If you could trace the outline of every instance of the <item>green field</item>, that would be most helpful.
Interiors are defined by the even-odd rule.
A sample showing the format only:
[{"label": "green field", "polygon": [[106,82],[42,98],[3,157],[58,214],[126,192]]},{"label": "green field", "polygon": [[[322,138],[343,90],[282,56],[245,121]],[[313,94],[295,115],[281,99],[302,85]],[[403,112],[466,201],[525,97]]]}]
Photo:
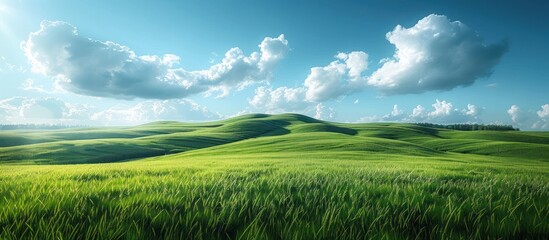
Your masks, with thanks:
[{"label": "green field", "polygon": [[29,131],[0,131],[0,239],[365,239],[549,239],[549,132],[458,131],[424,127],[412,124],[390,123],[347,124],[326,122],[295,114],[270,115],[254,114],[211,123],[159,122],[133,127]]}]

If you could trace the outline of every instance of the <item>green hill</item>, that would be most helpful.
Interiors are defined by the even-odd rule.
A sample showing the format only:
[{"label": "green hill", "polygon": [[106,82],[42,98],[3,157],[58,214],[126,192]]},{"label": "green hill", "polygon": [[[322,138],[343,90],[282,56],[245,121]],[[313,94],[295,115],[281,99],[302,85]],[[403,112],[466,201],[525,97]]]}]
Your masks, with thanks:
[{"label": "green hill", "polygon": [[38,131],[14,130],[0,131],[0,239],[549,239],[549,132],[487,131],[460,131],[399,123],[368,123],[354,124],[327,122],[296,114],[252,114],[210,123],[157,122],[132,127],[71,129]]},{"label": "green hill", "polygon": [[97,163],[127,161],[147,157],[160,156],[206,148],[210,151],[242,152],[256,152],[267,151],[274,152],[311,151],[381,153],[416,155],[438,155],[450,152],[456,153],[514,157],[545,160],[549,160],[549,134],[511,131],[507,132],[493,131],[459,131],[431,128],[410,124],[386,123],[353,124],[331,123],[296,114],[269,115],[265,114],[251,114],[216,122],[189,124],[174,122],[157,122],[134,127],[116,128],[100,128],[36,131],[3,131],[0,135],[0,162],[52,164]]}]

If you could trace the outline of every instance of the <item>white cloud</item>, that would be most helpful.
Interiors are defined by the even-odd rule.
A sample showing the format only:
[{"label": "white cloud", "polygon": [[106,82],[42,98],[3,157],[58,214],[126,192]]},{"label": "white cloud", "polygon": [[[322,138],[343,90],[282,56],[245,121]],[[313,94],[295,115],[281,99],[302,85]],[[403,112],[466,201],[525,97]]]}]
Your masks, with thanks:
[{"label": "white cloud", "polygon": [[393,109],[391,113],[391,116],[399,116],[403,114],[403,111],[399,109],[397,104],[396,103],[393,107]]},{"label": "white cloud", "polygon": [[459,86],[467,86],[473,84],[476,79],[489,76],[493,69],[507,49],[507,43],[486,45],[478,34],[467,26],[458,21],[451,22],[446,16],[432,14],[418,21],[416,25],[410,28],[405,28],[399,25],[392,31],[386,34],[386,38],[391,44],[395,45],[396,51],[392,59],[385,59],[380,63],[384,64],[368,78],[368,84],[377,88],[386,94],[398,94],[419,93],[434,90],[449,90]]},{"label": "white cloud", "polygon": [[213,113],[206,108],[188,100],[149,100],[138,103],[134,105],[120,105],[106,109],[99,110],[96,106],[68,103],[58,98],[40,98],[15,97],[1,100],[0,101],[0,118],[3,123],[18,124],[32,123],[47,124],[110,125],[131,125],[162,120],[189,121],[199,121],[220,119],[220,114]]},{"label": "white cloud", "polygon": [[439,101],[437,98],[436,101],[432,106],[434,109],[433,111],[428,113],[428,116],[436,118],[437,117],[442,117],[450,115],[453,109],[453,104],[445,101]]},{"label": "white cloud", "polygon": [[367,64],[368,56],[365,52],[352,52],[348,53],[339,53],[336,57],[338,60],[332,62],[326,66],[322,67],[315,67],[311,68],[310,73],[304,81],[304,86],[307,90],[306,97],[308,101],[315,102],[319,102],[324,101],[362,90],[365,86],[365,82],[361,75],[363,71],[367,69],[368,63]]},{"label": "white cloud", "polygon": [[80,94],[86,95],[125,99],[139,98],[162,99],[179,98],[206,91],[219,90],[226,95],[231,88],[242,88],[256,82],[265,82],[271,79],[274,66],[288,52],[288,43],[283,34],[274,38],[265,38],[259,45],[260,51],[246,56],[239,47],[230,49],[220,63],[216,64],[205,70],[191,71],[173,67],[179,62],[179,57],[172,54],[167,54],[163,56],[149,55],[139,56],[127,47],[110,41],[103,42],[87,38],[78,34],[76,28],[65,22],[57,22],[43,21],[39,31],[31,33],[28,38],[21,46],[34,71],[53,78],[66,90]]},{"label": "white cloud", "polygon": [[305,80],[304,85],[307,90],[306,96],[307,100],[314,101],[321,101],[334,98],[347,93],[348,89],[346,85],[343,81],[346,73],[346,65],[339,62],[335,61],[324,67],[316,67],[312,68],[310,73]]},{"label": "white cloud", "polygon": [[462,109],[454,108],[453,104],[444,100],[441,101],[436,98],[435,103],[432,104],[433,110],[429,112],[424,112],[425,116],[420,115],[416,118],[414,118],[414,114],[410,115],[410,120],[416,122],[421,121],[425,121],[437,123],[449,124],[454,123],[473,122],[477,122],[479,121],[478,117],[480,113],[480,109],[475,105],[471,104],[467,104],[466,108]]},{"label": "white cloud", "polygon": [[26,98],[20,97],[11,97],[13,98],[9,98],[0,100],[0,107],[2,119],[6,121],[11,116],[15,114],[19,114],[19,109],[23,102]]},{"label": "white cloud", "polygon": [[428,116],[427,110],[422,106],[421,105],[417,105],[413,110],[411,115],[410,117],[414,119],[422,119]]},{"label": "white cloud", "polygon": [[468,103],[466,111],[465,109],[464,112],[464,113],[469,116],[476,117],[481,111],[481,109],[474,105]]},{"label": "white cloud", "polygon": [[51,124],[56,123],[79,124],[79,120],[90,118],[87,112],[90,106],[79,104],[69,104],[57,98],[46,97],[40,98],[16,97],[6,99],[0,100],[0,118],[6,123],[16,124],[35,123],[44,123]]},{"label": "white cloud", "polygon": [[336,111],[334,107],[329,107],[322,103],[313,102],[306,99],[306,88],[303,87],[293,88],[282,87],[274,89],[264,87],[260,87],[256,89],[254,97],[248,100],[251,106],[264,112],[273,114],[289,112],[298,113],[313,116],[318,119],[334,119],[336,116]]},{"label": "white cloud", "polygon": [[255,95],[248,102],[253,106],[257,108],[261,108],[271,113],[282,112],[302,112],[318,104],[317,103],[342,96],[346,94],[358,91],[365,86],[363,77],[361,77],[362,72],[367,69],[367,63],[368,55],[363,52],[351,52],[349,53],[338,53],[335,57],[337,60],[323,67],[315,67],[311,68],[310,73],[304,82],[304,86],[292,88],[286,87],[281,87],[274,89],[263,87],[256,88]]},{"label": "white cloud", "polygon": [[[459,21],[451,22],[444,16],[432,14],[422,19],[414,26],[408,29],[399,25],[392,31],[387,34],[387,39],[397,48],[393,58],[386,58],[379,62],[383,65],[368,77],[362,75],[368,67],[368,54],[361,51],[346,53],[339,53],[335,56],[336,60],[325,66],[312,68],[302,87],[298,87],[299,91],[305,91],[305,102],[316,103],[338,98],[353,93],[362,91],[369,86],[377,87],[384,93],[391,94],[419,93],[432,90],[449,90],[458,86],[466,86],[472,84],[476,79],[490,75],[493,67],[497,64],[507,49],[507,43],[486,45],[477,33]],[[446,102],[438,102],[430,117],[451,115],[452,106]],[[479,110],[471,106],[466,110],[466,115],[475,116]]]},{"label": "white cloud", "polygon": [[545,104],[541,106],[541,110],[540,110],[536,112],[538,117],[539,117],[539,120],[535,122],[532,126],[532,128],[537,129],[549,129],[549,104]]},{"label": "white cloud", "polygon": [[530,109],[524,110],[517,105],[513,105],[506,111],[510,117],[513,124],[518,126],[522,128],[539,129],[549,129],[549,104],[545,104],[541,106],[541,110],[536,111]]},{"label": "white cloud", "polygon": [[512,105],[508,110],[507,112],[511,118],[514,123],[518,123],[521,118],[522,118],[521,113],[521,112],[520,108],[516,105]]},{"label": "white cloud", "polygon": [[261,55],[259,63],[259,68],[263,71],[270,71],[278,61],[279,61],[285,56],[288,51],[288,41],[286,40],[284,35],[280,35],[280,36],[276,38],[272,38],[266,37],[259,45]]},{"label": "white cloud", "polygon": [[67,109],[64,102],[58,99],[50,98],[44,98],[39,100],[35,99],[30,99],[24,102],[20,109],[20,113],[21,117],[25,118],[38,119],[62,119]]},{"label": "white cloud", "polygon": [[384,115],[381,119],[380,117],[379,121],[400,121],[404,116],[404,112],[403,110],[399,108],[397,104],[394,104],[391,113]]},{"label": "white cloud", "polygon": [[542,109],[538,111],[537,112],[537,116],[538,114],[539,118],[545,119],[549,118],[549,104],[545,104],[541,106]]},{"label": "white cloud", "polygon": [[136,104],[132,106],[122,105],[117,106],[101,111],[95,113],[91,115],[91,120],[97,122],[103,123],[107,125],[133,125],[162,120],[183,121],[195,121],[216,120],[222,118],[219,114],[210,112],[207,108],[199,105],[189,100],[148,100]]},{"label": "white cloud", "polygon": [[440,100],[436,99],[432,105],[432,111],[427,110],[426,108],[421,105],[418,105],[413,109],[411,114],[407,116],[403,116],[403,121],[410,122],[421,122],[425,121],[429,122],[446,123],[452,123],[466,121],[473,119],[468,119],[469,115],[466,113],[470,107],[472,108],[476,108],[476,106],[469,104],[467,109],[460,110],[458,109],[454,109],[453,104],[444,100]]},{"label": "white cloud", "polygon": [[305,88],[294,88],[282,87],[274,89],[264,87],[260,87],[255,90],[255,94],[253,98],[248,101],[253,107],[260,108],[265,110],[269,113],[292,112],[296,111],[298,112],[302,111],[308,107],[309,107],[313,104],[305,100]]},{"label": "white cloud", "polygon": [[22,83],[21,86],[22,89],[28,91],[33,91],[41,93],[51,93],[56,92],[56,89],[48,90],[46,90],[46,88],[40,85],[36,84],[34,80],[29,78]]},{"label": "white cloud", "polygon": [[325,106],[323,103],[318,103],[315,107],[315,113],[314,117],[317,119],[325,120],[330,119],[334,119],[336,116],[336,112],[334,108]]},{"label": "white cloud", "polygon": [[381,116],[366,116],[359,119],[359,122],[403,122],[426,122],[447,124],[469,122],[479,122],[478,116],[480,115],[480,108],[469,103],[466,108],[462,109],[453,108],[453,104],[444,100],[441,101],[437,99],[432,105],[432,110],[428,110],[421,105],[418,105],[412,109],[411,113],[407,114],[405,110],[399,108],[397,104],[394,105],[392,111],[388,114]]},{"label": "white cloud", "polygon": [[345,61],[346,68],[349,70],[348,74],[350,78],[356,80],[360,78],[361,78],[362,72],[366,70],[368,67],[368,55],[364,52],[358,51],[354,51],[356,52],[344,53],[337,53],[339,54],[335,57],[339,59]]}]

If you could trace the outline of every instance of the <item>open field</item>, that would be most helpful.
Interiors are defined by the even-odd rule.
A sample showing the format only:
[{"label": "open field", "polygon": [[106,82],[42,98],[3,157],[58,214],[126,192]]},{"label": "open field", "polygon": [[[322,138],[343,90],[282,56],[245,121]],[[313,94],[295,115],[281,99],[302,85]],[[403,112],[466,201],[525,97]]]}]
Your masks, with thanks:
[{"label": "open field", "polygon": [[430,128],[409,124],[383,123],[355,124],[329,123],[295,114],[269,115],[255,114],[217,122],[189,124],[170,122],[161,122],[126,128],[77,129],[33,132],[17,131],[2,131],[0,137],[0,239],[178,239],[182,238],[223,239],[359,239],[363,238],[478,239],[549,239],[549,133],[531,132],[458,131]]}]

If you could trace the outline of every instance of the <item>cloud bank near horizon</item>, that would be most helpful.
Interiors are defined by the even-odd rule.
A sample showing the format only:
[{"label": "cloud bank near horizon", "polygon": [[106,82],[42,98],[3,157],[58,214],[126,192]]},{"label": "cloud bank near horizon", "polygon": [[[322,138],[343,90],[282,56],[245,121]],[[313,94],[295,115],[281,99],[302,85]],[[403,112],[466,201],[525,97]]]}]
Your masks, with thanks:
[{"label": "cloud bank near horizon", "polygon": [[[185,121],[210,121],[228,118],[254,112],[249,110],[245,110],[233,115],[223,115],[213,111],[193,101],[184,99],[158,100],[148,100],[132,104],[120,104],[103,108],[90,104],[75,104],[67,102],[59,98],[47,97],[13,97],[0,100],[0,121],[5,124],[44,124],[97,125],[133,125],[162,120]],[[515,127],[538,130],[549,130],[549,104],[541,105],[539,109],[530,109],[524,110],[517,105],[512,105],[506,112],[510,118],[502,122],[484,122],[483,113],[486,109],[473,104],[459,107],[448,101],[436,99],[430,109],[419,104],[412,109],[402,109],[397,103],[384,116],[373,115],[361,117],[354,122],[426,122],[445,124],[461,123],[502,124],[511,124]],[[322,103],[318,103],[299,107],[289,111],[280,111],[275,108],[267,113],[273,114],[287,112],[291,112],[303,114],[320,119],[333,120],[337,115],[337,109]],[[273,95],[282,96],[293,92],[277,91]],[[285,99],[279,96],[279,100]]]},{"label": "cloud bank near horizon", "polygon": [[443,100],[436,99],[434,103],[431,105],[432,109],[431,110],[419,104],[410,111],[406,111],[400,108],[398,104],[394,104],[392,111],[386,115],[380,116],[366,116],[359,119],[358,122],[428,122],[444,124],[463,123],[463,122],[470,123],[482,123],[481,115],[484,109],[473,104],[467,104],[467,106],[463,108],[455,107],[453,103]]},{"label": "cloud bank near horizon", "polygon": [[162,120],[185,121],[202,121],[217,120],[223,118],[220,114],[213,112],[202,106],[192,101],[183,99],[161,100],[149,100],[133,104],[121,104],[105,108],[101,108],[91,104],[73,104],[58,98],[48,97],[40,97],[36,98],[28,97],[14,97],[0,100],[0,119],[2,123],[11,124],[55,124],[84,125],[133,125]]}]

